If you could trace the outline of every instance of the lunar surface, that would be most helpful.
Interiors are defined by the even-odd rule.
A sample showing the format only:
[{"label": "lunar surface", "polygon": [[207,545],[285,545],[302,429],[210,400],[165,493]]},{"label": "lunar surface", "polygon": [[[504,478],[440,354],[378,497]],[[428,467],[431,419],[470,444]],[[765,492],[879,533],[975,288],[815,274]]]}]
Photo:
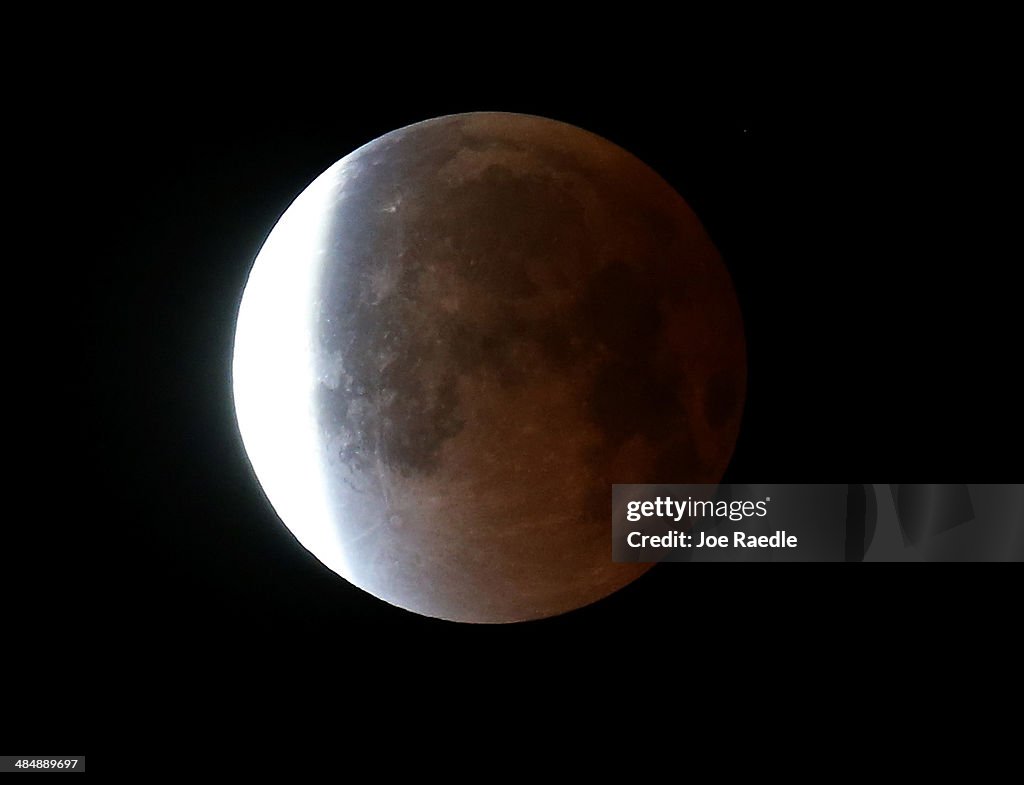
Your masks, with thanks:
[{"label": "lunar surface", "polygon": [[306,548],[343,578],[391,604],[425,615],[466,622],[513,622],[560,614],[600,599],[639,577],[650,565],[613,563],[611,552],[611,484],[718,482],[732,454],[744,402],[746,360],[740,312],[727,270],[692,210],[658,175],[622,148],[580,129],[540,117],[476,112],[433,119],[389,133],[339,160],[297,198],[272,231],[254,264],[241,302],[235,338],[233,385],[240,432],[256,474],[279,516]]}]

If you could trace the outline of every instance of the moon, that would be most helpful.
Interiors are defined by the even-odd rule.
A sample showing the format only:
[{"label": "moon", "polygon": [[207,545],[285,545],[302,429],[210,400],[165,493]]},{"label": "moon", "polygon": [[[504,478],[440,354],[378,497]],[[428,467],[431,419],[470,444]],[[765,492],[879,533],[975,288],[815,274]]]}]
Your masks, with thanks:
[{"label": "moon", "polygon": [[595,602],[638,578],[651,565],[614,563],[611,554],[612,483],[718,483],[732,455],[746,393],[746,353],[740,310],[727,269],[695,214],[670,186],[639,159],[601,137],[552,119],[505,113],[470,113],[432,119],[385,134],[336,162],[297,197],[272,230],[252,267],[238,310],[232,371],[236,414],[244,447],[268,500],[299,542],[332,571],[381,600],[423,615],[462,622],[505,623],[554,616]]}]

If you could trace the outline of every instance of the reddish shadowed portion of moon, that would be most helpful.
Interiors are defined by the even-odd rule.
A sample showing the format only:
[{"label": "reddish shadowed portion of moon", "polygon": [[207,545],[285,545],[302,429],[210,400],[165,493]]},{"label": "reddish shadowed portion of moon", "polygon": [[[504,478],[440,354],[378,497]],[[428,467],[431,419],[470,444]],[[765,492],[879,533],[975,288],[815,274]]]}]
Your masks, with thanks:
[{"label": "reddish shadowed portion of moon", "polygon": [[241,433],[257,476],[286,525],[324,564],[379,598],[424,615],[468,622],[509,622],[557,615],[602,598],[640,576],[649,566],[611,562],[611,485],[615,483],[715,483],[721,478],[735,444],[745,392],[746,360],[740,312],[727,270],[691,209],[660,177],[628,152],[579,128],[536,117],[496,112],[440,117],[390,133],[351,153],[317,179],[284,214],[256,261],[242,300],[235,343],[234,388]]}]

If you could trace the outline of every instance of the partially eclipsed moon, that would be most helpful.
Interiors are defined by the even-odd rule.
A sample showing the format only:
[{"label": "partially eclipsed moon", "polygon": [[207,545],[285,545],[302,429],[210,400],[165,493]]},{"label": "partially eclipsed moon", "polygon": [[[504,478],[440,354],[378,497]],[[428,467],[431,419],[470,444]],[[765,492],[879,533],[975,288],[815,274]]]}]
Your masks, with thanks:
[{"label": "partially eclipsed moon", "polygon": [[380,599],[427,616],[470,622],[509,622],[555,615],[595,601],[634,580],[649,566],[611,562],[611,483],[717,482],[725,470],[737,435],[745,388],[745,353],[740,313],[727,271],[701,225],[683,200],[647,166],[610,142],[569,125],[531,116],[478,113],[437,118],[389,133],[346,156],[314,181],[284,213],[256,259],[242,298],[235,339],[233,377],[237,416],[246,450],[268,498],[297,539],[328,567]]}]

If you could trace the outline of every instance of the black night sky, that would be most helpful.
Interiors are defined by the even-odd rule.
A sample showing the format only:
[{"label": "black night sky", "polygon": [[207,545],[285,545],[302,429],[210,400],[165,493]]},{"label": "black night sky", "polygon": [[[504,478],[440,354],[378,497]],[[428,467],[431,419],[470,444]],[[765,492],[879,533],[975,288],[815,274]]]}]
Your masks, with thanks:
[{"label": "black night sky", "polygon": [[[997,128],[980,121],[974,96],[810,85],[784,90],[747,79],[686,86],[662,67],[660,77],[584,78],[571,69],[527,76],[416,74],[405,83],[368,78],[324,94],[324,83],[239,69],[210,78],[171,69],[149,80],[145,93],[111,82],[93,93],[94,116],[107,118],[94,161],[102,175],[95,205],[106,216],[105,235],[77,289],[88,398],[81,412],[80,441],[86,446],[83,484],[104,528],[121,534],[105,553],[105,580],[116,587],[102,610],[115,630],[104,642],[143,691],[250,679],[273,685],[279,656],[328,655],[343,672],[382,650],[440,662],[488,653],[515,682],[550,667],[569,668],[570,652],[625,650],[628,641],[672,634],[678,657],[721,641],[751,649],[800,633],[818,650],[865,646],[860,633],[881,627],[900,635],[939,624],[977,625],[972,607],[1010,581],[990,575],[1000,565],[662,565],[605,601],[564,616],[521,625],[477,627],[428,619],[391,607],[336,577],[299,546],[268,505],[247,461],[234,421],[229,380],[234,319],[249,267],[277,218],[309,182],[337,159],[384,132],[434,116],[478,109],[545,115],[596,132],[636,154],[672,184],[698,214],[731,271],[744,314],[749,356],[748,402],[729,480],[755,482],[1019,482],[1019,296],[1008,278],[1017,261],[994,238],[1004,209],[981,181],[992,169],[988,141]],[[607,660],[595,655],[585,667],[603,691]],[[444,669],[447,690],[467,690],[453,666]],[[973,588],[965,590],[960,577],[969,570]]]}]

